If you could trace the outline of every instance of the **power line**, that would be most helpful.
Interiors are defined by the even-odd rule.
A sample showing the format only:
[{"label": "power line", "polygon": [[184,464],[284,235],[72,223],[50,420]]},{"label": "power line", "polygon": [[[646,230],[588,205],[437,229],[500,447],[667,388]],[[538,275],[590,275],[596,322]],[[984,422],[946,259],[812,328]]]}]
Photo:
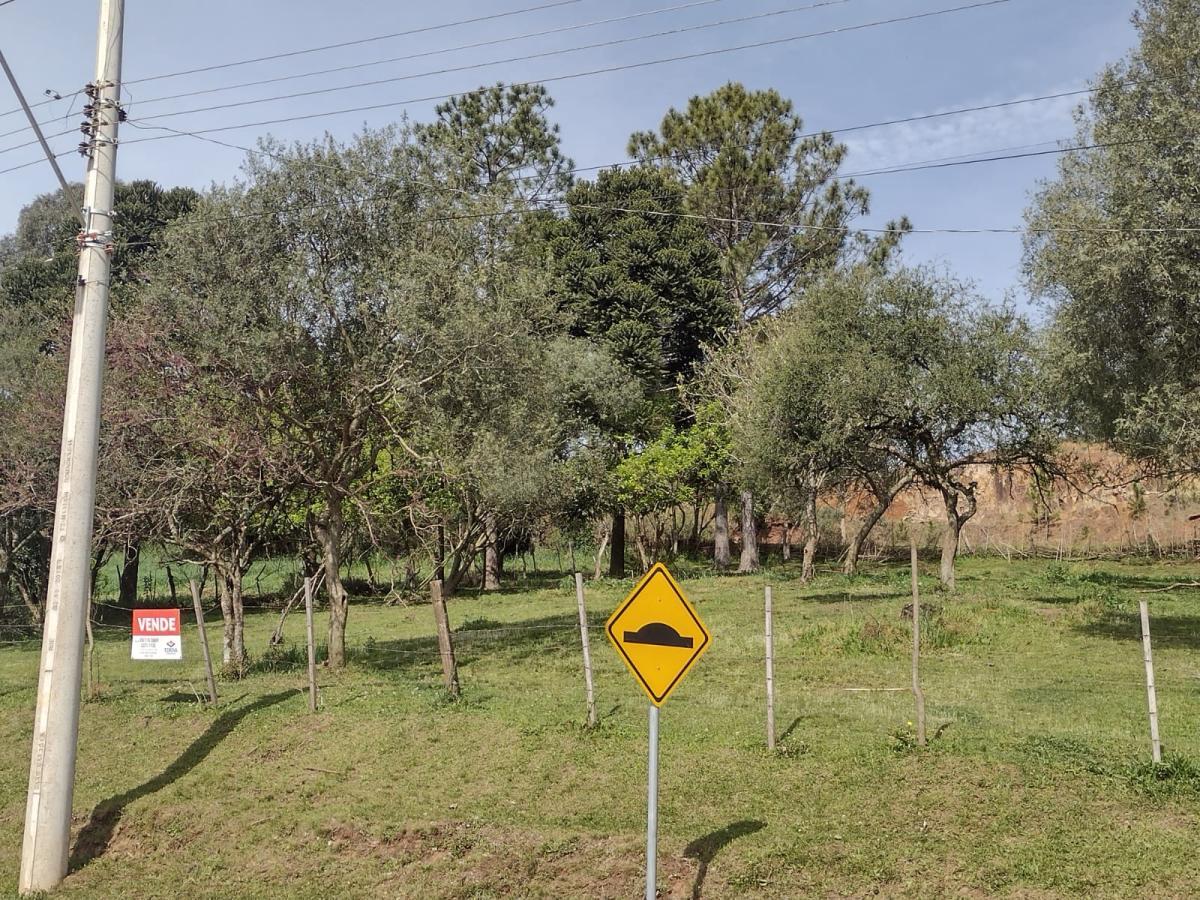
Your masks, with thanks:
[{"label": "power line", "polygon": [[[31,146],[37,145],[39,141],[35,139],[0,149],[0,155],[22,149]],[[72,128],[57,132],[45,136],[46,139],[52,139],[76,132],[78,129]],[[31,125],[27,125],[6,134],[12,134],[25,131],[30,129]],[[46,123],[37,123],[41,125]]]},{"label": "power line", "polygon": [[[617,38],[564,48],[384,78],[263,98],[253,99],[147,117],[142,120],[234,108],[333,93],[485,68],[512,63],[546,58],[705,30],[813,10],[848,3],[852,0],[821,0],[812,3],[705,23],[678,27],[651,33]],[[221,88],[190,92],[141,101],[145,104],[211,93],[229,88]],[[307,76],[301,75],[273,79],[278,81]]]},{"label": "power line", "polygon": [[[815,137],[824,134],[835,135],[870,129],[932,120],[975,112],[982,112],[1022,105],[1096,93],[1097,88],[1090,87],[1026,97],[1021,97],[995,103],[955,108],[934,113],[920,114],[897,118],[804,133],[801,138]],[[608,163],[574,169],[575,173],[598,170],[618,165],[636,164],[638,160],[629,160],[616,163]],[[1122,86],[1152,83],[1159,79],[1132,79],[1122,82]],[[23,144],[1,150],[0,153],[33,145],[36,141],[30,141]],[[0,133],[0,138],[24,131],[24,126],[9,132]],[[72,133],[72,128],[47,136],[52,138]],[[444,99],[455,95],[449,94],[427,99]],[[403,103],[422,102],[417,100],[410,100]],[[235,127],[252,127],[248,125]]]},{"label": "power line", "polygon": [[[577,4],[585,0],[557,0],[543,4],[499,13],[382,35],[288,52],[163,74],[125,81],[124,87],[133,84],[246,65],[254,63],[309,54],[325,50],[358,45],[416,34],[442,30],[462,25],[479,23],[557,7]],[[69,97],[78,96],[83,91],[76,91],[66,95],[59,95],[32,105],[38,107]],[[0,113],[0,118],[21,112],[20,108]],[[16,0],[2,0],[1,6]],[[723,2],[723,0],[707,0],[707,2]]]},{"label": "power line", "polygon": [[[617,39],[579,46],[442,69],[315,90],[177,111],[144,117],[143,121],[214,111],[311,96],[462,71],[565,54],[654,38],[815,9],[820,7],[843,4],[852,0],[821,0],[821,2],[692,26],[687,26],[645,35]],[[647,61],[540,79],[537,83],[558,81],[630,69],[802,40],[913,20],[979,7],[1011,2],[1011,0],[987,0],[979,3],[948,9],[843,27],[728,48],[720,48],[671,58]],[[384,104],[311,114],[308,118],[359,112],[448,98],[456,94],[442,94],[429,97],[415,98]],[[187,97],[203,95],[247,85],[235,85],[228,88],[206,89],[149,99],[141,102],[146,104]],[[670,11],[724,0],[701,0],[701,2],[665,8],[660,11]],[[252,127],[292,120],[271,120],[237,127]],[[266,80],[264,83],[302,77],[307,75],[295,75]],[[23,127],[0,134],[1,138],[21,132]],[[19,149],[32,144],[28,142],[0,151]],[[604,21],[617,21],[637,16],[627,16]],[[348,66],[326,71],[339,71],[357,66]],[[516,83],[520,86],[529,86],[534,81]],[[424,56],[443,51],[433,51],[419,56]],[[52,136],[68,134],[69,130]],[[571,27],[589,27],[585,24]]]},{"label": "power line", "polygon": [[56,158],[47,141],[34,114],[28,104],[17,80],[3,53],[0,51],[0,67],[4,72],[11,87],[22,107],[29,122],[29,126],[35,135],[35,142],[39,144],[48,162],[55,174],[64,193],[69,192],[69,186]]},{"label": "power line", "polygon": [[[1041,102],[1069,97],[1096,93],[1098,88],[1088,87],[1030,97],[1019,98],[988,104],[959,108],[933,113],[915,115],[902,118],[880,121],[828,130],[829,134],[839,134],[879,127],[918,122],[973,112],[988,111],[1035,102]],[[1121,83],[1126,86],[1153,82],[1160,79],[1134,79]],[[804,136],[810,137],[822,133],[815,132]]]},{"label": "power line", "polygon": [[[681,25],[677,28],[655,31],[647,35],[634,35],[627,37],[615,37],[610,40],[583,44],[579,46],[513,56],[507,58],[440,68],[424,72],[417,72],[362,82],[336,85],[331,88],[321,88],[247,100],[241,100],[230,103],[219,103],[214,106],[179,109],[172,113],[142,116],[142,121],[151,121],[157,119],[172,119],[179,115],[191,115],[195,113],[211,113],[217,110],[256,106],[260,103],[275,103],[286,100],[297,100],[301,97],[312,97],[363,88],[372,88],[381,84],[392,84],[458,72],[469,72],[481,68],[506,65],[510,62],[524,62],[608,47],[616,47],[622,44],[651,40],[656,37],[667,37],[747,22],[814,10],[826,6],[838,6],[851,0],[821,0],[812,4],[788,7],[776,10],[694,25]],[[209,93],[211,91],[195,91],[190,94],[177,94],[171,99]],[[167,100],[167,96],[142,102],[148,103]],[[814,37],[818,35],[805,35],[802,37]],[[801,40],[797,37],[791,40]]]},{"label": "power line", "polygon": [[126,85],[146,82],[237,67],[285,58],[289,58],[334,49],[338,49],[447,29],[464,25],[475,24],[581,3],[585,0],[554,0],[542,4],[396,32],[290,51],[154,75],[126,81]]},{"label": "power line", "polygon": [[[29,104],[31,108],[36,109],[64,98],[57,94],[49,99]],[[25,130],[25,125],[6,132],[0,133],[0,137],[7,137],[21,132]],[[55,116],[38,122],[40,125],[45,126],[56,120],[59,117]],[[19,108],[4,113],[0,113],[0,118],[17,113],[24,112]],[[67,96],[76,96],[77,92]]]},{"label": "power line", "polygon": [[[925,114],[842,127],[821,132],[811,132],[800,135],[801,139],[825,134],[836,134],[921,121],[979,111],[986,111],[1020,104],[1037,102],[1069,96],[1094,93],[1095,89],[1088,88],[1012,100],[991,104],[962,107],[937,113]],[[178,137],[191,137],[243,152],[256,153],[260,151],[205,136],[215,131],[222,131],[251,126],[234,126],[196,131],[187,131],[160,125],[144,125],[141,120],[130,120],[129,124],[141,128],[151,128],[167,131],[167,135],[145,138],[137,138],[123,143],[134,143]],[[640,160],[624,160],[615,162],[577,167],[567,170],[567,174],[578,174],[622,166],[640,164]],[[0,175],[22,170],[38,164],[40,159],[0,170]],[[931,164],[919,164],[886,171],[917,171],[932,166]],[[864,177],[885,172],[868,171],[838,177]],[[1048,152],[1061,153],[1094,148],[1064,148]],[[1000,161],[1000,160],[972,160],[965,163]],[[54,156],[59,159],[72,151],[65,151]],[[662,160],[666,157],[649,157],[648,161]],[[1022,158],[1019,153],[1002,159]],[[1109,145],[1094,145],[1099,148]]]},{"label": "power line", "polygon": [[[1103,227],[1031,228],[895,228],[850,227],[845,225],[818,225],[726,217],[714,217],[691,213],[635,208],[604,204],[567,203],[564,198],[541,200],[517,200],[533,211],[568,211],[572,208],[694,220],[798,231],[854,231],[879,235],[946,234],[1103,233],[1119,234],[1142,233],[1200,233],[1200,225],[1189,227],[1172,226],[1124,228]],[[261,218],[289,212],[299,212],[344,206],[343,200],[284,208],[276,208],[257,213],[245,213],[205,220],[182,220],[178,226],[209,225],[252,218]],[[511,215],[511,211],[503,210],[483,213],[458,213],[412,220],[412,224],[434,224],[455,221],[491,219]],[[189,136],[270,157],[278,156],[265,151],[253,150],[194,135]],[[376,194],[365,197],[350,198],[358,202],[371,202],[380,196]],[[152,242],[130,242],[124,246],[145,246]],[[457,193],[470,194],[468,189],[449,189]],[[447,190],[445,185],[431,185],[436,190]],[[1113,144],[1117,146],[1138,142],[1126,141]],[[1061,152],[1085,148],[1064,148]],[[1110,145],[1092,145],[1089,149]]]},{"label": "power line", "polygon": [[[561,75],[513,83],[513,86],[523,87],[631,70],[783,44],[888,25],[913,21],[964,11],[1005,4],[1013,0],[981,0],[974,3],[921,13],[785,37],[764,40],[728,47],[712,49],[633,63],[620,64]],[[211,133],[321,118],[337,115],[354,114],[395,108],[416,103],[446,99],[466,92],[459,91],[409,99],[291,116],[240,124],[204,129],[197,133]],[[228,108],[229,105],[217,105],[142,118],[142,122]],[[262,102],[277,98],[265,98]]]},{"label": "power line", "polygon": [[[1046,141],[1015,147],[1008,147],[919,161],[897,166],[833,175],[834,180],[844,180],[879,175],[955,167],[1100,149],[1150,142],[1152,138],[1140,138],[1130,140],[1065,147],[1059,146],[1054,149],[1005,154],[1004,151],[1023,149],[1027,147],[1042,147],[1055,141]],[[139,120],[131,120],[129,124],[135,127],[167,130],[172,136],[189,137],[246,153],[277,159],[282,158],[279,154],[205,136],[203,133],[190,132],[159,125],[145,125]],[[641,161],[633,160],[598,166],[580,167],[564,170],[564,174],[576,174],[582,171],[612,168],[627,165],[637,165]],[[513,176],[515,182],[540,176]],[[463,189],[435,186],[461,193],[470,193]],[[981,157],[980,154],[1004,154]],[[655,161],[668,157],[653,157]]]},{"label": "power line", "polygon": [[[1063,148],[1059,147],[1051,149],[981,157],[971,154],[972,158],[951,157],[946,161],[936,160],[922,161],[911,164],[850,173],[836,176],[841,179],[847,179],[966,166],[970,165],[1030,158],[1067,153],[1109,148],[1149,142],[1154,139],[1143,138],[1121,141],[1089,144]],[[981,153],[997,152],[999,151],[977,151]]]},{"label": "power line", "polygon": [[153,98],[141,101],[141,105],[276,83],[356,70],[435,56],[579,30],[726,2],[728,0],[695,0],[691,2],[629,14],[504,37],[383,59],[303,72]]},{"label": "power line", "polygon": [[[1096,88],[1084,88],[1067,91],[1029,97],[1019,98],[988,104],[956,108],[935,113],[917,114],[911,116],[803,133],[796,137],[801,140],[820,136],[825,134],[834,135],[869,129],[912,123],[982,111],[989,111],[1029,103],[1042,102],[1072,96],[1096,93]],[[639,165],[644,161],[663,161],[670,156],[651,156],[644,160],[630,159],[614,162],[578,167],[570,170],[571,174],[598,171],[614,167]],[[1130,81],[1125,84],[1133,84],[1142,82]]]}]

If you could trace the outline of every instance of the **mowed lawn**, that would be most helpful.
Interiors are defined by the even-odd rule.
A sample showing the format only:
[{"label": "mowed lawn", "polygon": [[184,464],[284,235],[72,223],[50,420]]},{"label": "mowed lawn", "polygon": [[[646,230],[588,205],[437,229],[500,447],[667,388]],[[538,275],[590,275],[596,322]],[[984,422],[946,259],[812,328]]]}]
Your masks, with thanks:
[{"label": "mowed lawn", "polygon": [[[1187,897],[1200,891],[1200,593],[1136,593],[1195,577],[1186,565],[963,561],[959,595],[944,596],[923,578],[929,645],[922,665],[932,740],[923,753],[912,747],[907,569],[877,565],[855,580],[829,573],[804,586],[789,567],[750,577],[713,577],[696,566],[682,584],[714,634],[714,644],[662,710],[660,888],[666,897],[998,896]],[[320,670],[321,710],[311,716],[303,693],[303,616],[288,619],[284,652],[265,653],[278,613],[266,611],[247,617],[255,671],[242,681],[223,681],[216,711],[196,702],[204,681],[195,630],[185,628],[185,663],[130,662],[126,633],[104,628],[97,653],[102,696],[83,707],[75,808],[76,848],[62,897],[199,897],[628,898],[642,895],[647,703],[598,627],[633,582],[588,584],[600,726],[587,731],[574,594],[567,579],[554,574],[485,598],[471,594],[450,601],[464,696],[450,703],[442,691],[431,607],[359,603],[350,610],[351,664],[343,673]],[[16,893],[37,665],[37,644],[0,648],[0,892]],[[1150,600],[1166,765],[1151,767],[1137,599]],[[779,750],[764,749],[763,585],[775,588]]]}]

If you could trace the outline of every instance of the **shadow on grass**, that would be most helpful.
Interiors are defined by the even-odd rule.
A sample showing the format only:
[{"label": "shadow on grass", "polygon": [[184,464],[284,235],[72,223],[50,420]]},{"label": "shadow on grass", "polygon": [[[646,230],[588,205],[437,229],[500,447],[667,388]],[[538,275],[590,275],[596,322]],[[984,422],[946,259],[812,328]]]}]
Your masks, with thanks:
[{"label": "shadow on grass", "polygon": [[[1057,581],[1043,577],[1043,582],[1051,588],[1098,586],[1108,586],[1116,589],[1129,590],[1152,590],[1166,588],[1172,584],[1181,583],[1186,584],[1197,579],[1191,574],[1192,569],[1182,569],[1171,574],[1157,575],[1146,575],[1096,570],[1068,574],[1065,580]],[[1192,587],[1179,587],[1173,595],[1178,596],[1198,592],[1200,588]]]},{"label": "shadow on grass", "polygon": [[[1154,648],[1200,649],[1200,616],[1174,615],[1152,615],[1150,619],[1150,632]],[[1140,617],[1137,613],[1121,612],[1107,615],[1103,619],[1075,626],[1077,632],[1090,636],[1116,640],[1141,641]]]},{"label": "shadow on grass", "polygon": [[153,794],[170,785],[199,765],[237,726],[246,716],[300,694],[300,690],[290,690],[264,696],[244,706],[224,712],[162,772],[142,784],[116,796],[100,802],[92,811],[87,822],[79,832],[70,856],[69,872],[77,871],[105,853],[126,807],[140,798]]},{"label": "shadow on grass", "polygon": [[708,866],[718,853],[727,845],[738,838],[758,832],[765,827],[765,823],[757,820],[739,820],[690,842],[682,852],[685,857],[695,859],[700,863],[691,893],[692,900],[699,900],[707,874]]},{"label": "shadow on grass", "polygon": [[454,597],[477,599],[525,594],[529,591],[562,588],[565,580],[573,577],[572,573],[566,572],[541,570],[537,573],[519,574],[508,572],[497,589],[486,591],[480,586],[462,586]]},{"label": "shadow on grass", "polygon": [[813,602],[825,604],[833,604],[849,602],[868,602],[880,600],[895,600],[908,596],[907,591],[897,590],[888,592],[856,593],[849,591],[836,591],[801,597],[799,602]]},{"label": "shadow on grass", "polygon": [[778,741],[781,743],[785,742],[794,732],[801,723],[805,717],[801,716],[797,716],[778,737]]},{"label": "shadow on grass", "polygon": [[[580,646],[577,613],[572,613],[506,622],[483,618],[474,618],[454,625],[452,635],[457,662],[460,668],[484,659],[501,659],[509,662],[554,657],[564,653],[578,653]],[[372,641],[348,651],[349,658],[357,664],[381,671],[402,671],[441,666],[436,636],[432,633],[427,636]],[[593,645],[603,631],[604,623],[598,619],[589,623]],[[431,632],[433,623],[431,614],[429,623]]]}]

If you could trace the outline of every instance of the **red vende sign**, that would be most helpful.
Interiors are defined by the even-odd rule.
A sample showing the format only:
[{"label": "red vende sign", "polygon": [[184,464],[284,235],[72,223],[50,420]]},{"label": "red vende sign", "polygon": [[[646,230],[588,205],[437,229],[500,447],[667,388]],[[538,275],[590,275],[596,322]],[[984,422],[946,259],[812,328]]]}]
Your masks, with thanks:
[{"label": "red vende sign", "polygon": [[137,636],[181,636],[180,609],[142,609],[133,611],[132,635]]}]

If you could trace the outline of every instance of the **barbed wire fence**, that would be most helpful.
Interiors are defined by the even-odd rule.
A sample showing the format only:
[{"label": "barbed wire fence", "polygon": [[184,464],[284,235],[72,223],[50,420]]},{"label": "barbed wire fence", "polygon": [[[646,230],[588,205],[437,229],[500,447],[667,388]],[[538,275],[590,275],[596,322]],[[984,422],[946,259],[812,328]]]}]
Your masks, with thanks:
[{"label": "barbed wire fence", "polygon": [[[921,661],[933,720],[944,728],[960,722],[962,707],[979,701],[983,679],[999,710],[1028,717],[1028,722],[1009,722],[1014,735],[1044,729],[1057,695],[1093,697],[1129,714],[1131,731],[1142,730],[1151,749],[1146,692],[1163,697],[1163,705],[1150,704],[1165,746],[1184,739],[1183,724],[1200,714],[1200,665],[1181,664],[1176,655],[1151,670],[1145,647],[1130,641],[1126,674],[1089,670],[1087,663],[1069,655],[1053,662],[1074,668],[1079,674],[1046,674],[1036,677],[1019,674],[1047,663],[1046,652],[989,651],[927,650]],[[498,622],[467,618],[451,630],[464,695],[540,691],[581,724],[586,718],[580,624],[565,590],[561,622]],[[774,634],[775,690],[784,708],[809,712],[842,710],[849,704],[884,706],[896,724],[911,717],[912,696],[902,647],[873,653],[834,655],[850,662],[851,673],[816,677],[801,628],[784,628]],[[402,633],[366,637],[347,645],[347,660],[358,676],[352,680],[322,676],[321,691],[411,687],[413,681],[435,690],[442,662],[432,613],[426,630],[412,631],[413,621],[403,623]],[[717,640],[706,664],[698,669],[702,690],[683,691],[675,703],[684,708],[734,711],[749,717],[760,711],[765,721],[765,648],[761,637],[748,628],[732,639]],[[96,601],[109,620],[94,619],[96,657],[102,670],[117,672],[120,659],[128,659],[131,624],[110,620],[131,612],[117,605]],[[296,676],[298,687],[304,674],[304,641],[286,641],[255,654],[247,675]],[[192,695],[202,704],[204,695],[199,650],[189,652],[183,673],[172,663],[142,663],[172,667],[167,680],[177,685],[176,701]],[[8,684],[7,694],[26,688],[32,697],[41,638],[34,626],[26,634],[0,639],[0,647],[29,655],[31,677]],[[614,680],[628,678],[615,654],[593,654],[598,692],[627,697],[628,685]],[[190,615],[185,627],[185,646],[199,647],[196,626]],[[587,628],[603,630],[606,618],[589,611]],[[841,616],[864,622],[848,601]],[[576,680],[564,676],[564,668],[579,669]],[[169,673],[155,671],[155,685]],[[1062,729],[1072,731],[1072,722],[1061,722]],[[216,603],[204,615],[220,610]]]}]

